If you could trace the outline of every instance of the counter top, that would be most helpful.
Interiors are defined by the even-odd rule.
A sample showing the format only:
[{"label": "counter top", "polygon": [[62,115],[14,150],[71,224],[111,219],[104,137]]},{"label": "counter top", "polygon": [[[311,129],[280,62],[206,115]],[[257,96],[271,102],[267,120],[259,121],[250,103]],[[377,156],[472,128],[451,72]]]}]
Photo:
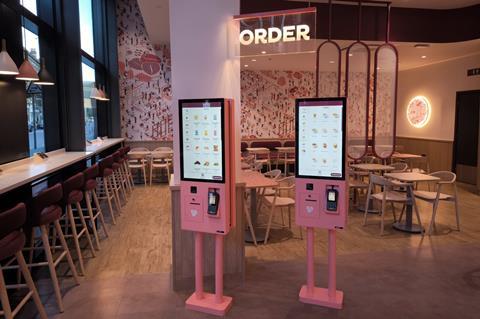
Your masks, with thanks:
[{"label": "counter top", "polygon": [[36,155],[31,157],[1,165],[0,166],[0,194],[5,193],[13,189],[29,183],[77,162],[95,155],[111,147],[124,141],[124,138],[112,138],[101,142],[88,145],[85,152],[66,152],[65,149],[61,149],[46,153],[50,157],[43,159]]}]

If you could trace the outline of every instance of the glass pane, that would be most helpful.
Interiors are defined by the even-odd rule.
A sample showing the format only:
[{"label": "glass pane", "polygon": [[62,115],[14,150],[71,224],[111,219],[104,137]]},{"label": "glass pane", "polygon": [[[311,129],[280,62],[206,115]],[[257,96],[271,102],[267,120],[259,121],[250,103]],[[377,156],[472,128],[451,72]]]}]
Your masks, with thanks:
[{"label": "glass pane", "polygon": [[397,55],[395,49],[389,45],[383,45],[377,49],[376,60],[376,75],[374,87],[375,92],[374,109],[375,114],[374,131],[374,138],[375,142],[374,149],[376,155],[380,158],[388,158],[394,153],[395,131],[396,97],[397,59]]},{"label": "glass pane", "polygon": [[318,56],[318,97],[334,97],[339,96],[340,73],[341,53],[340,48],[335,43],[331,42],[324,42],[319,49]]},{"label": "glass pane", "polygon": [[353,159],[360,159],[367,153],[368,119],[368,104],[369,82],[369,67],[370,55],[369,48],[364,44],[360,42],[356,42],[350,46],[347,52],[347,83],[346,83],[348,103],[348,113],[347,117],[348,125],[348,156]]},{"label": "glass pane", "polygon": [[20,4],[34,14],[37,15],[37,0],[20,0]]},{"label": "glass pane", "polygon": [[92,0],[79,0],[79,15],[80,27],[81,45],[81,49],[87,53],[94,58],[94,48],[93,25],[93,19],[92,4]]},{"label": "glass pane", "polygon": [[82,62],[82,72],[83,90],[83,94],[85,117],[85,135],[87,140],[92,140],[96,138],[98,134],[97,131],[97,118],[96,101],[90,98],[91,94],[91,91],[95,85],[95,70],[90,66]]},{"label": "glass pane", "polygon": [[[42,88],[32,82],[26,82],[27,115],[29,138],[29,147],[30,155],[39,152],[45,152],[44,116],[43,104],[44,102]],[[22,41],[24,50],[28,53],[28,59],[37,71],[40,69],[40,46],[38,33],[38,27],[27,19],[23,18],[22,21]]]}]

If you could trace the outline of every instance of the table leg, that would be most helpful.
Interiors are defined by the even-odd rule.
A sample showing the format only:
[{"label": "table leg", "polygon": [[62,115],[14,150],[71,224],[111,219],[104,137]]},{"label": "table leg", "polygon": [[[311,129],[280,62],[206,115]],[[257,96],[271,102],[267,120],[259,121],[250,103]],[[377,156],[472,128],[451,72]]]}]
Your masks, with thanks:
[{"label": "table leg", "polygon": [[398,230],[405,232],[412,233],[421,233],[422,231],[422,227],[421,225],[413,224],[413,195],[414,197],[413,189],[413,185],[407,187],[407,196],[408,200],[406,204],[405,221],[406,222],[402,223],[400,221],[393,224],[393,227]]},{"label": "table leg", "polygon": [[[250,192],[250,212],[253,226],[257,242],[257,243],[264,242],[265,238],[265,229],[262,229],[258,228],[257,219],[258,215],[257,208],[257,198],[256,189],[251,187]],[[252,237],[249,231],[245,231],[245,241],[249,243],[253,243],[254,242]]]},{"label": "table leg", "polygon": [[287,174],[287,166],[288,168],[287,161],[287,153],[285,153],[284,164],[284,173],[285,177],[289,176]]}]

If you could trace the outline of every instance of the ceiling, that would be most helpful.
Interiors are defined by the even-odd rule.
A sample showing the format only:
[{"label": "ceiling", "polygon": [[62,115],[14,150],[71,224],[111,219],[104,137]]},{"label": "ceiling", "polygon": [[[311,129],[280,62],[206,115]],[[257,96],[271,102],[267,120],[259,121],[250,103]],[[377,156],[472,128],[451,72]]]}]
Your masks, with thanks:
[{"label": "ceiling", "polygon": [[154,44],[161,44],[170,43],[169,13],[169,0],[138,0],[138,2],[143,18],[150,40]]},{"label": "ceiling", "polygon": [[[415,43],[395,43],[399,54],[399,70],[401,71],[460,58],[461,57],[480,54],[480,39],[470,41],[453,43],[429,44],[429,48],[414,48]],[[315,70],[315,53],[306,53],[275,55],[269,55],[268,54],[258,56],[241,58],[242,64],[242,69],[263,70]],[[341,48],[345,48],[354,41],[337,41]],[[379,43],[369,42],[372,57],[376,48]]]},{"label": "ceiling", "polygon": [[[466,7],[471,6],[476,4],[480,4],[480,0],[390,0],[393,7],[421,8],[428,9],[449,9]],[[324,3],[329,2],[326,0],[310,0],[312,1],[304,0],[290,0],[288,1],[307,2],[315,2]],[[373,0],[376,1],[381,1],[379,0]],[[351,3],[356,2],[355,0]]]}]

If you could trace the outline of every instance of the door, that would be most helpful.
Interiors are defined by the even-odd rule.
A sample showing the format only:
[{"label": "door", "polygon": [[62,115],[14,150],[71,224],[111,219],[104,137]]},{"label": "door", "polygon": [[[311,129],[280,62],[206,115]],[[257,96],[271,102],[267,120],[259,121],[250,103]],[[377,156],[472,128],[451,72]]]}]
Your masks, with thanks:
[{"label": "door", "polygon": [[457,92],[456,101],[455,131],[452,167],[453,171],[456,172],[458,181],[476,185],[477,183],[478,151],[479,143],[479,130],[480,108],[480,90],[473,91]]}]

